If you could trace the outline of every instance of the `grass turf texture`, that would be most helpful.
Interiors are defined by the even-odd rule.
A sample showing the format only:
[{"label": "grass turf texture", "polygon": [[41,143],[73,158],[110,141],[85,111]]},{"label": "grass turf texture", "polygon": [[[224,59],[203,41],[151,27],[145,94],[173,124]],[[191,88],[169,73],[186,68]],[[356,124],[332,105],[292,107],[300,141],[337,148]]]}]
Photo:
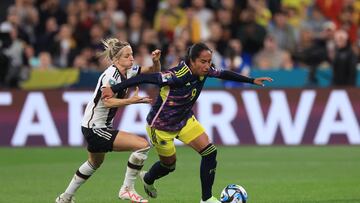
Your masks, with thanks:
[{"label": "grass turf texture", "polygon": [[[213,189],[214,195],[218,197],[223,187],[230,183],[243,184],[249,195],[249,202],[258,203],[279,203],[283,202],[298,203],[302,202],[333,203],[360,203],[360,149],[357,145],[352,147],[342,146],[318,147],[258,147],[242,146],[240,147],[218,147],[218,163],[216,179]],[[0,202],[27,203],[45,203],[54,202],[55,197],[65,189],[73,174],[87,156],[85,149],[81,148],[0,148]],[[199,169],[200,157],[188,147],[177,147],[177,153],[178,162],[176,171],[156,183],[159,191],[159,198],[149,201],[155,203],[196,203],[200,201],[200,190]],[[102,167],[77,191],[77,203],[101,203],[124,202],[117,198],[118,189],[122,183],[127,160],[129,153],[109,153]],[[152,150],[144,169],[148,169],[156,159],[156,153]],[[141,183],[137,181],[137,191],[144,195]]]}]

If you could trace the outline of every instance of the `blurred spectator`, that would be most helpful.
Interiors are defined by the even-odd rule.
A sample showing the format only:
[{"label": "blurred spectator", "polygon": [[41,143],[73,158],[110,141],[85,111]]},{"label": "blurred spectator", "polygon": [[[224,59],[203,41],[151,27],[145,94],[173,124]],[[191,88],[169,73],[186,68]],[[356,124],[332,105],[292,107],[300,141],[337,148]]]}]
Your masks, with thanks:
[{"label": "blurred spectator", "polygon": [[164,46],[163,42],[164,43],[162,39],[160,42],[159,36],[155,30],[147,28],[146,30],[145,28],[142,34],[142,43],[146,45],[149,49],[150,50],[154,50],[159,47],[163,47]]},{"label": "blurred spectator", "polygon": [[352,6],[347,6],[349,7],[345,7],[342,9],[340,14],[335,22],[337,26],[338,30],[339,29],[345,30],[348,34],[349,39],[351,44],[357,42],[358,36],[358,25],[354,22],[353,13],[354,10]]},{"label": "blurred spectator", "polygon": [[256,23],[255,18],[255,12],[252,8],[249,8],[242,10],[240,14],[239,15],[239,20],[235,27],[236,28],[235,33],[235,37],[239,39],[240,39],[241,43],[243,46],[243,51],[248,54],[252,55],[259,51],[262,48],[265,37],[267,33],[266,29],[262,26]]},{"label": "blurred spectator", "polygon": [[[190,7],[189,6],[186,10],[187,25],[183,28],[177,29],[175,33],[175,38],[180,35],[178,33],[182,31],[183,29],[187,29],[190,34],[191,38],[191,42],[200,42],[201,40],[202,31],[201,28],[201,23],[199,18],[196,14],[196,12],[194,8]],[[209,26],[207,26],[207,29],[209,29]]]},{"label": "blurred spectator", "polygon": [[143,45],[138,46],[137,49],[137,54],[135,56],[135,60],[138,64],[139,65],[143,67],[151,67],[153,63],[152,60],[151,54],[146,45],[141,44]]},{"label": "blurred spectator", "polygon": [[271,19],[272,15],[270,11],[267,7],[266,2],[267,4],[266,0],[249,0],[249,7],[253,8],[256,13],[255,19],[256,23],[262,26],[267,26]]},{"label": "blurred spectator", "polygon": [[11,38],[9,32],[11,30],[11,26],[8,24],[1,24],[0,27],[0,87],[4,87],[7,86],[6,81],[6,77],[8,73],[10,66],[10,61],[11,63],[9,56],[8,57],[4,51],[12,44]]},{"label": "blurred spectator", "polygon": [[[210,32],[208,26],[209,22],[213,20],[214,18],[214,13],[209,9],[205,7],[206,0],[192,0],[192,8],[194,11],[196,19],[200,20],[199,21],[199,26],[200,34],[199,32],[200,38],[203,42],[204,41],[208,39],[210,35]],[[197,41],[192,41],[195,42],[199,42]]]},{"label": "blurred spectator", "polygon": [[[86,47],[81,50],[80,54],[76,56],[73,63],[73,67],[76,68],[80,69],[84,71],[101,71],[100,67],[98,63],[98,59],[94,50],[90,47]],[[105,67],[107,67],[106,65]]]},{"label": "blurred spectator", "polygon": [[332,21],[336,21],[341,12],[345,0],[315,0],[315,3],[316,5],[321,11],[325,17]]},{"label": "blurred spectator", "polygon": [[[220,0],[220,2],[218,3],[213,3],[213,10],[220,8],[231,11],[231,15],[232,23],[235,24],[237,23],[239,14],[243,8],[245,8],[246,6],[243,7],[242,4],[242,2],[246,3],[246,1],[228,0]],[[234,37],[234,30],[232,30],[232,37]],[[247,4],[243,4],[245,5]],[[217,5],[218,4],[220,5]]]},{"label": "blurred spectator", "polygon": [[60,28],[59,32],[55,38],[55,41],[54,50],[51,50],[53,54],[54,60],[54,64],[59,67],[69,67],[75,57],[77,45],[76,42],[72,36],[73,32],[72,28],[67,24],[63,24]]},{"label": "blurred spectator", "polygon": [[214,43],[216,51],[217,49],[221,55],[223,55],[227,47],[227,41],[223,39],[223,30],[220,23],[216,21],[212,21],[209,25],[210,31],[212,33],[209,39],[210,42]]},{"label": "blurred spectator", "polygon": [[257,68],[263,70],[270,70],[279,69],[283,68],[288,70],[293,68],[293,64],[290,53],[278,47],[277,39],[273,36],[272,35],[268,35],[265,40],[264,43],[264,47],[260,52],[255,55],[253,64]]},{"label": "blurred spectator", "polygon": [[3,23],[11,25],[12,29],[16,29],[17,35],[16,33],[17,37],[18,38],[25,42],[30,43],[30,39],[29,35],[25,32],[24,27],[22,27],[22,23],[21,21],[20,14],[16,9],[15,7],[10,7],[9,9],[8,7],[6,21],[3,22]]},{"label": "blurred spectator", "polygon": [[276,13],[281,10],[282,5],[282,1],[284,0],[267,0],[267,5],[272,14]]},{"label": "blurred spectator", "polygon": [[59,2],[59,0],[47,0],[45,1],[40,1],[39,14],[39,23],[37,29],[37,33],[40,34],[44,32],[45,28],[45,24],[47,19],[51,17],[54,17],[59,25],[61,25],[65,23],[67,19],[66,17],[67,15],[64,10],[60,7]]},{"label": "blurred spectator", "polygon": [[338,86],[345,86],[343,85],[356,86],[356,80],[357,74],[356,70],[357,62],[357,57],[354,53],[349,43],[349,37],[346,31],[342,30],[336,31],[334,36],[336,51],[334,60],[332,61],[333,73],[332,84]]},{"label": "blurred spectator", "polygon": [[288,17],[288,23],[294,27],[295,28],[297,28],[306,17],[309,13],[311,9],[310,9],[312,2],[312,0],[295,0],[297,1],[291,0],[282,0],[282,10],[283,8],[286,12]]},{"label": "blurred spectator", "polygon": [[333,22],[330,21],[323,24],[323,29],[317,38],[312,38],[314,39],[311,45],[307,47],[303,47],[305,48],[299,52],[295,54],[295,58],[300,61],[309,66],[310,70],[309,75],[309,82],[311,86],[317,84],[317,78],[315,77],[317,68],[323,63],[330,61],[334,57],[335,51],[335,47],[333,39],[334,33],[336,28]]},{"label": "blurred spectator", "polygon": [[314,39],[314,32],[312,32],[310,28],[306,27],[304,27],[300,30],[299,37],[299,43],[298,43],[294,54],[293,55],[294,59],[299,67],[309,67],[310,64],[307,64],[307,60],[306,62],[305,59],[308,55],[309,52],[308,51],[313,47]]},{"label": "blurred spectator", "polygon": [[145,27],[142,17],[140,13],[135,12],[131,14],[129,18],[129,26],[127,31],[128,39],[129,43],[134,47],[137,48],[140,44],[142,40],[142,34]]},{"label": "blurred spectator", "polygon": [[108,14],[106,15],[105,15],[98,21],[100,21],[99,23],[102,29],[103,29],[104,37],[105,38],[111,38],[109,37],[113,36],[113,28],[111,16]]},{"label": "blurred spectator", "polygon": [[273,22],[269,24],[268,29],[269,33],[276,38],[276,42],[277,41],[280,48],[288,51],[292,54],[295,50],[296,44],[296,40],[295,31],[293,27],[289,24],[287,22],[287,15],[284,10],[274,14]]},{"label": "blurred spectator", "polygon": [[[119,1],[115,0],[105,0],[107,1],[102,1],[103,3],[104,8],[100,10],[99,9],[99,13],[97,17],[98,18],[97,20],[105,18],[108,18],[109,22],[109,24],[111,23],[113,24],[109,25],[111,30],[111,34],[115,34],[118,30],[125,29],[127,20],[127,16],[126,16],[125,12],[119,9]],[[105,27],[103,27],[104,33],[107,37],[111,37],[108,34],[109,28]]]},{"label": "blurred spectator", "polygon": [[186,14],[184,10],[179,6],[180,0],[167,0],[161,5],[163,5],[156,13],[154,21],[154,29],[159,32],[162,37],[162,39],[164,39],[169,42],[172,42],[174,39],[174,35],[175,29],[179,27],[181,28],[185,27],[187,23],[186,20]]},{"label": "blurred spectator", "polygon": [[222,63],[221,65],[222,61],[222,57],[223,58],[221,54],[216,50],[218,49],[215,49],[215,44],[213,42],[209,41],[205,42],[205,44],[213,51],[212,56],[212,62],[216,67],[220,67],[223,68]]},{"label": "blurred spectator", "polygon": [[24,68],[23,64],[23,52],[25,45],[24,41],[19,38],[18,36],[18,32],[17,27],[7,22],[5,22],[0,25],[0,32],[7,33],[9,34],[10,40],[11,41],[6,47],[2,49],[2,52],[7,59],[7,60],[4,61],[8,64],[6,74],[8,75],[3,76],[5,79],[5,84],[9,87],[18,87],[19,83],[23,78],[24,80],[22,73],[23,73],[22,69]]},{"label": "blurred spectator", "polygon": [[34,69],[32,68],[38,67],[40,62],[38,57],[36,56],[35,51],[33,47],[29,45],[27,45],[24,49],[24,65],[28,67],[30,69]]},{"label": "blurred spectator", "polygon": [[[236,39],[234,39],[229,42],[229,47],[227,50],[226,54],[221,63],[223,68],[240,74],[245,76],[249,76],[250,70],[250,64],[242,58],[242,49],[240,40]],[[224,87],[229,88],[243,87],[246,83],[241,83],[230,81],[223,80]]]},{"label": "blurred spectator", "polygon": [[[176,42],[174,42],[176,45],[177,46],[182,46],[181,50],[185,50],[182,52],[184,57],[186,53],[186,47],[190,45],[191,45],[191,37],[190,30],[187,28],[182,28],[184,29],[179,29],[179,33],[178,31],[175,36],[176,36],[177,39]],[[177,45],[179,44],[181,43],[184,45]]]},{"label": "blurred spectator", "polygon": [[86,59],[85,57],[81,55],[77,55],[75,58],[72,66],[77,69],[79,69],[83,71],[85,70],[85,71],[89,70],[89,64],[88,64]]},{"label": "blurred spectator", "polygon": [[51,17],[46,20],[45,32],[38,35],[37,41],[35,45],[36,54],[42,51],[51,51],[55,46],[55,35],[57,34],[58,30],[58,25],[55,18],[53,17]]},{"label": "blurred spectator", "polygon": [[143,19],[147,20],[146,21],[147,26],[153,26],[154,18],[155,15],[158,9],[159,2],[162,0],[150,0],[152,1],[144,0],[132,0],[132,6],[133,12],[138,12],[142,14]]},{"label": "blurred spectator", "polygon": [[105,35],[104,36],[104,31],[101,25],[99,24],[95,24],[91,27],[90,32],[90,40],[88,44],[88,46],[89,46],[97,52],[103,50],[101,41],[104,39]]},{"label": "blurred spectator", "polygon": [[165,57],[164,58],[162,65],[162,70],[164,70],[164,68],[176,66],[174,65],[178,64],[181,60],[181,58],[177,52],[176,48],[174,44],[170,44],[167,49],[166,51],[167,53]]},{"label": "blurred spectator", "polygon": [[50,53],[48,52],[40,52],[39,55],[39,66],[34,68],[38,68],[40,70],[47,70],[54,69],[55,67],[52,62],[52,58]]},{"label": "blurred spectator", "polygon": [[[306,19],[302,21],[301,27],[302,27],[311,31],[313,34],[315,38],[319,38],[321,33],[323,30],[323,25],[326,21],[326,20],[319,9],[317,9],[319,8],[315,6],[310,10],[309,14]],[[301,45],[301,42],[298,43]]]},{"label": "blurred spectator", "polygon": [[[233,30],[235,26],[232,20],[232,10],[228,9],[221,8],[216,11],[217,16],[217,20],[220,24],[222,29],[222,37],[221,35],[222,40],[227,42],[228,41],[232,38]],[[221,52],[223,53],[222,50]]]},{"label": "blurred spectator", "polygon": [[360,1],[355,1],[353,4],[354,11],[353,14],[354,22],[359,25],[360,23]]},{"label": "blurred spectator", "polygon": [[33,4],[34,0],[15,0],[15,4],[9,7],[8,11],[13,10],[13,12],[17,13],[17,14],[19,18],[19,25],[23,30],[26,34],[28,38],[27,42],[32,43],[34,43],[36,38],[35,28],[39,21],[39,15],[37,10],[34,6]]}]

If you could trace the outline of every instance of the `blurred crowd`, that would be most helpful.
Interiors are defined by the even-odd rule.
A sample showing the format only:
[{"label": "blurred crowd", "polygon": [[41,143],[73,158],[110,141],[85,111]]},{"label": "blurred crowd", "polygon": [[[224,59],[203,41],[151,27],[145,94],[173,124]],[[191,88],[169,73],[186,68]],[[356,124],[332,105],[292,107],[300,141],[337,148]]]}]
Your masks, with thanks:
[{"label": "blurred crowd", "polygon": [[[360,33],[360,0],[186,0],[16,0],[6,9],[6,19],[0,23],[0,86],[17,87],[20,80],[26,80],[31,69],[58,69],[73,68],[85,71],[103,71],[109,63],[96,55],[102,50],[101,40],[110,37],[115,37],[131,43],[137,63],[143,66],[152,65],[150,52],[157,48],[162,50],[162,69],[170,68],[179,62],[184,56],[189,45],[202,41],[207,43],[214,51],[213,61],[216,66],[235,71],[247,76],[252,69],[269,70],[289,70],[299,67],[310,68],[310,81],[316,83],[315,72],[318,67],[333,68],[333,85],[355,85],[356,67],[359,61]],[[225,87],[237,87],[237,83],[225,83]]]}]

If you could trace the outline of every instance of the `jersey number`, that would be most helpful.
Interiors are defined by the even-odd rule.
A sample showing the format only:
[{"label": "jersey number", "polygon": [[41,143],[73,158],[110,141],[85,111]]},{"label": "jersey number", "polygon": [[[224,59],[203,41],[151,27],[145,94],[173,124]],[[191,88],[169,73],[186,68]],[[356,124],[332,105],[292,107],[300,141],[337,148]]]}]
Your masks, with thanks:
[{"label": "jersey number", "polygon": [[193,100],[196,95],[197,91],[197,90],[195,87],[192,91],[192,92],[190,100]]}]

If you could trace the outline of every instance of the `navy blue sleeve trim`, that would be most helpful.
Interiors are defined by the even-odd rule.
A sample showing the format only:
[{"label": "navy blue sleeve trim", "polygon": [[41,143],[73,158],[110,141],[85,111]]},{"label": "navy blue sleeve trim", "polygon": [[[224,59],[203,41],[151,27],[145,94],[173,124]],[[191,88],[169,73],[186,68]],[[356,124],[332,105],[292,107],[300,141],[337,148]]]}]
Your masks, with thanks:
[{"label": "navy blue sleeve trim", "polygon": [[160,73],[154,73],[150,74],[140,74],[134,77],[128,79],[124,81],[111,87],[111,88],[114,93],[119,92],[124,89],[130,87],[145,83],[160,85],[162,84],[161,75]]},{"label": "navy blue sleeve trim", "polygon": [[224,80],[228,80],[237,82],[241,82],[254,84],[254,78],[250,78],[239,74],[232,71],[224,70],[222,71],[221,71],[219,76],[217,77]]}]

